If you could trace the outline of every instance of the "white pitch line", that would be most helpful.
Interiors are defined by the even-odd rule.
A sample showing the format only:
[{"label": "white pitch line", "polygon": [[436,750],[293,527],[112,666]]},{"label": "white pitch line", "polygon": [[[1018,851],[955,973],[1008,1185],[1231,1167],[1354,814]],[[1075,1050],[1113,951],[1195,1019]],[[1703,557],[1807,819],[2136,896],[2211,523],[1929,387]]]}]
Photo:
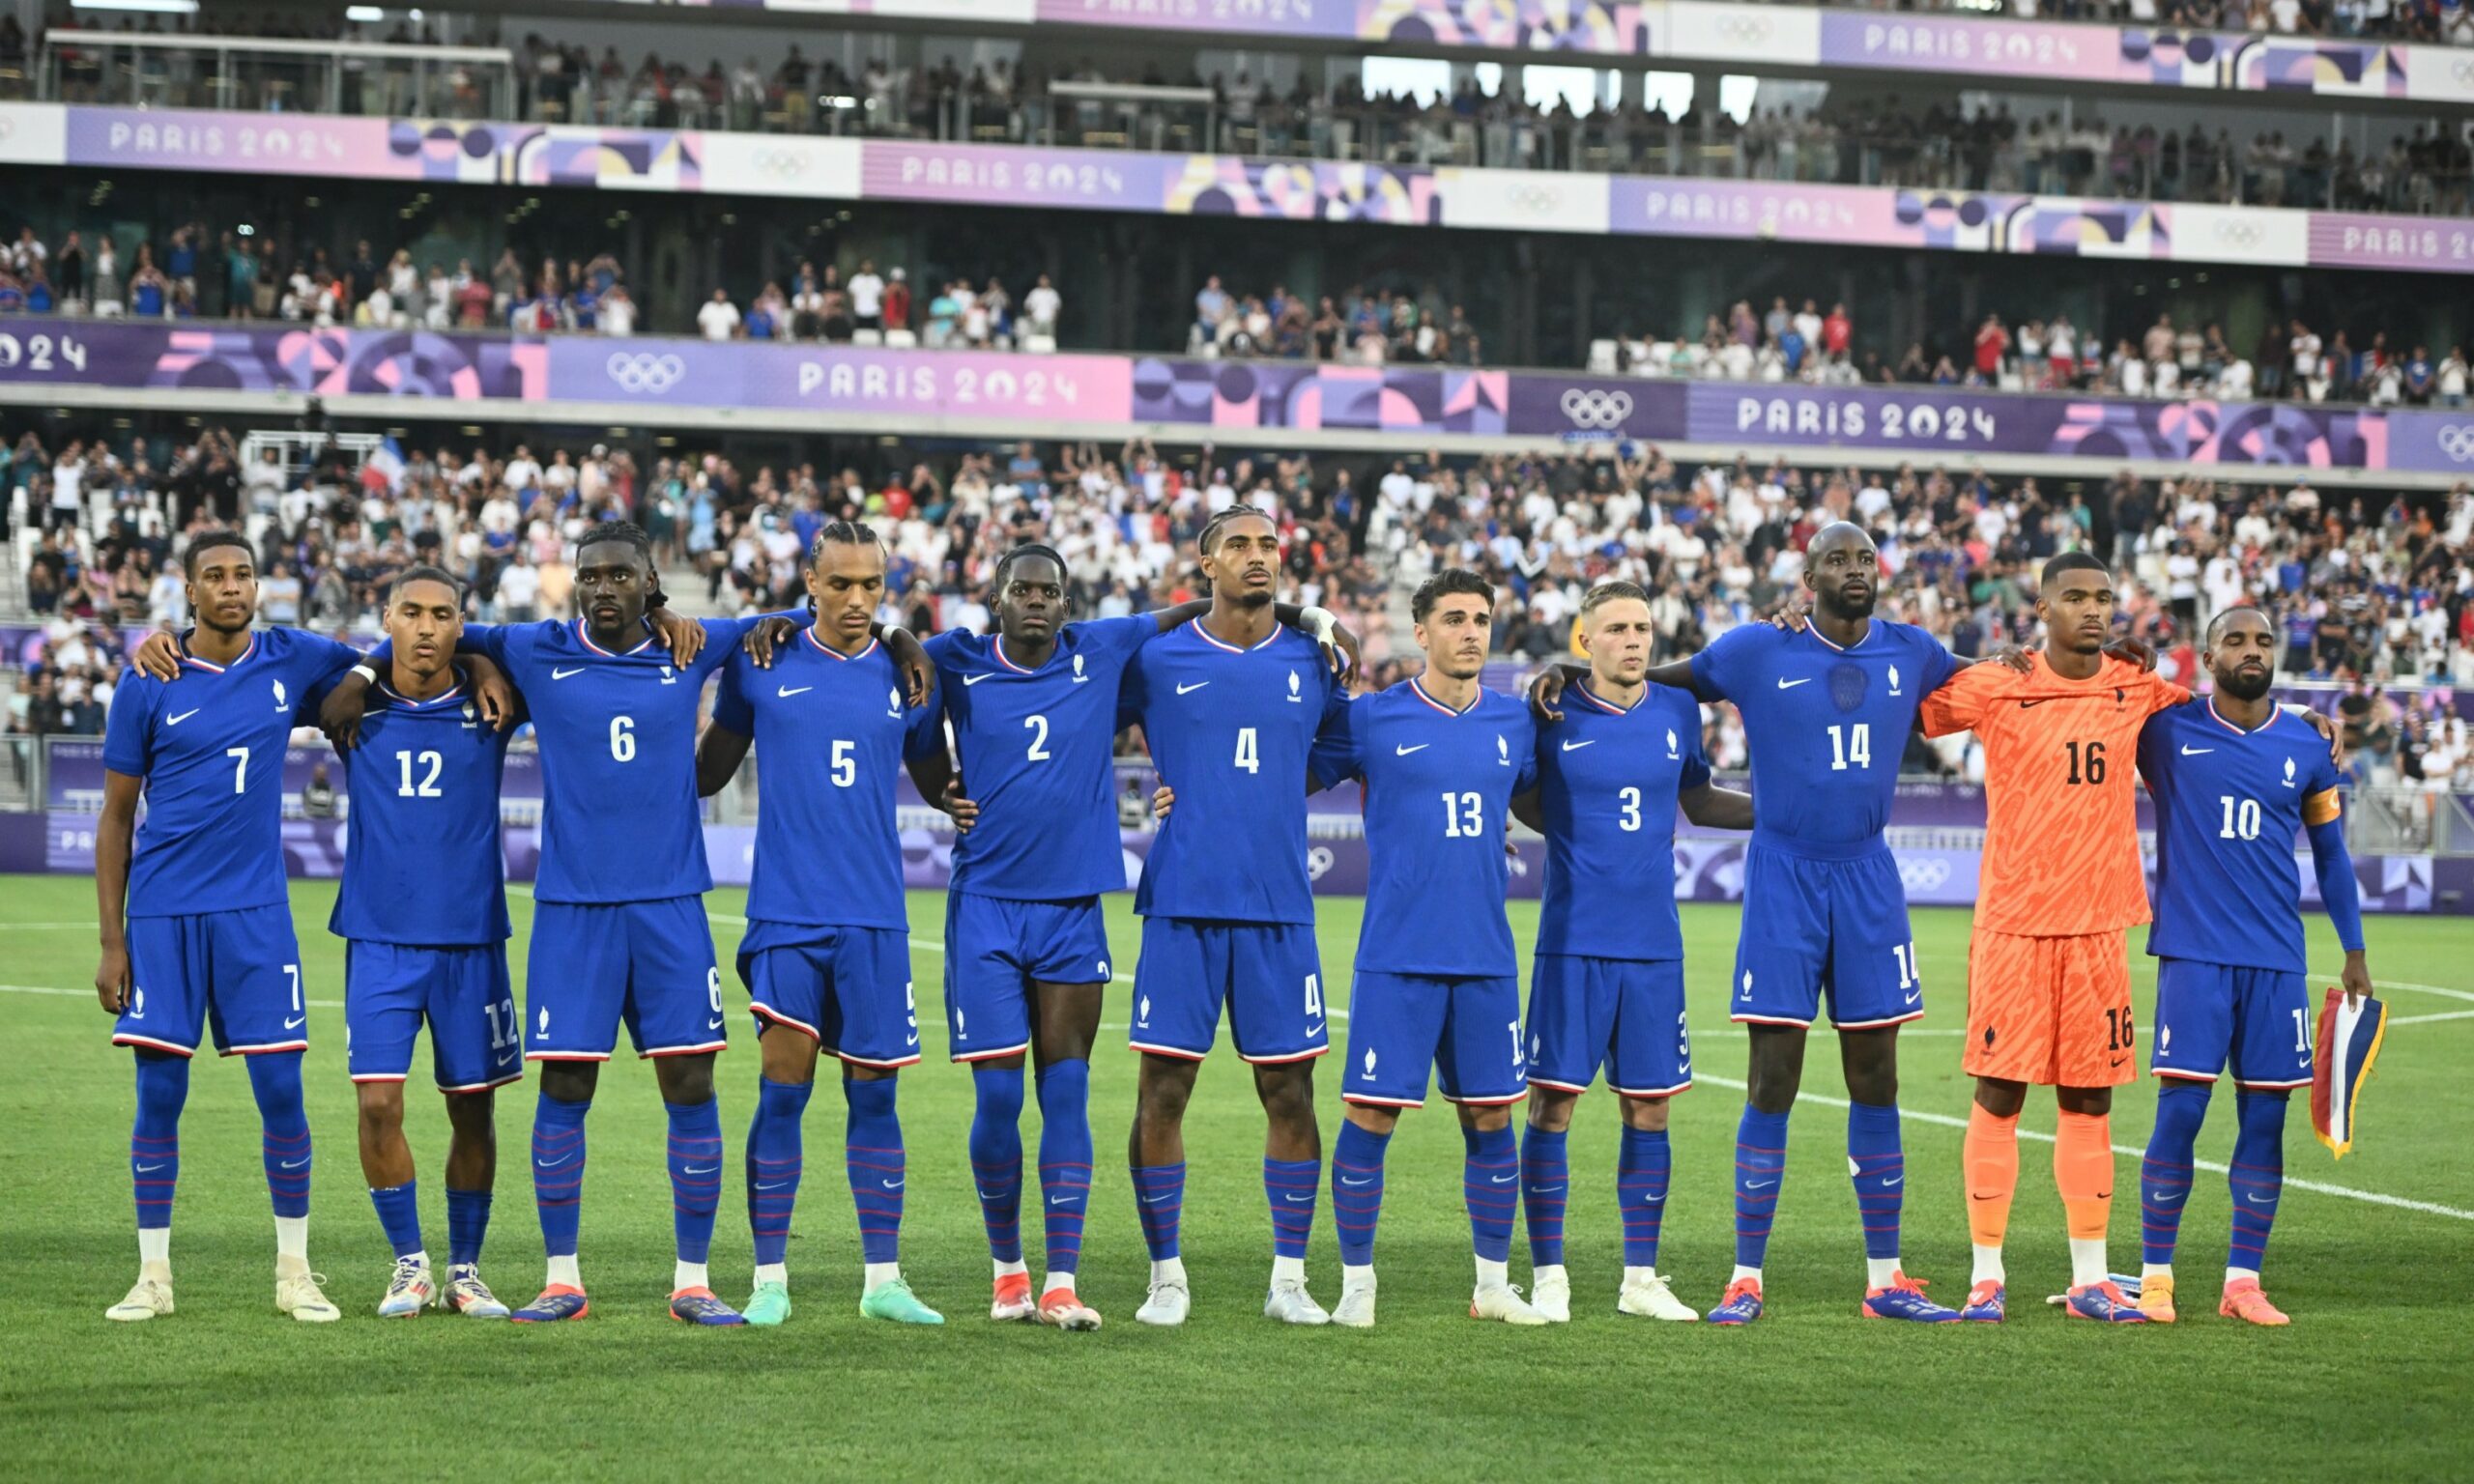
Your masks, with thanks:
[{"label": "white pitch line", "polygon": [[64,922],[15,922],[0,923],[0,930],[48,930],[96,929],[97,924],[92,921],[68,921]]},{"label": "white pitch line", "polygon": [[2397,1026],[2474,1019],[2474,1011],[2462,1011],[2398,1017],[2393,1015],[2387,1019],[2387,1026]]},{"label": "white pitch line", "polygon": [[[2283,1183],[2287,1187],[2473,1222],[2474,1211],[2312,1181],[2287,1176]],[[1969,1127],[1969,1120],[1903,1107],[1899,1109],[1902,1120],[1962,1129]],[[1798,1099],[1840,1108],[1851,1106],[1847,1099],[1799,1091]],[[1698,1072],[1695,1079],[1740,1090],[1747,1088],[1742,1081]],[[2022,1127],[2017,1130],[2017,1137],[2048,1143],[2055,1142],[2055,1135]],[[2228,1165],[2195,1158],[2193,1168],[2220,1174],[2229,1173]],[[2143,1157],[2144,1149],[2116,1144],[2111,1147],[2117,1156]]]}]

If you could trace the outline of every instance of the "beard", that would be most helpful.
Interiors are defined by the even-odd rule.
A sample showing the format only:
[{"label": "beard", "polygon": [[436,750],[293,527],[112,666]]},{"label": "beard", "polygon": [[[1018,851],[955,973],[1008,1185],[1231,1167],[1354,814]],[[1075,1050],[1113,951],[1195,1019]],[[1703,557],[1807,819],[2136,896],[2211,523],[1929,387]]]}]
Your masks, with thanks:
[{"label": "beard", "polygon": [[1232,606],[1243,609],[1258,609],[1272,604],[1275,600],[1273,590],[1268,587],[1258,589],[1232,587],[1228,597]]},{"label": "beard", "polygon": [[2264,670],[2258,671],[2240,671],[2215,676],[2219,688],[2227,694],[2245,702],[2256,701],[2267,694],[2273,683],[2273,673]]}]

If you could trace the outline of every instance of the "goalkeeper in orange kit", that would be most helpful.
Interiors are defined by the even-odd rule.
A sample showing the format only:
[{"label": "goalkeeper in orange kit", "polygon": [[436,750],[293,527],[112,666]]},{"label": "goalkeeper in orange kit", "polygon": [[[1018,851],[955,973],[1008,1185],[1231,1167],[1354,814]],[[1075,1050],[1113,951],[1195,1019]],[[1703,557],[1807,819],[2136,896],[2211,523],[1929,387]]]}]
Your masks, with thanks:
[{"label": "goalkeeper in orange kit", "polygon": [[1921,723],[1931,736],[1972,729],[1985,751],[1988,824],[1970,956],[1965,1070],[1977,1080],[1964,1155],[1975,1269],[1963,1319],[1999,1321],[2007,1299],[2001,1249],[2018,1173],[2017,1124],[2028,1084],[2055,1086],[2059,1109],[2054,1173],[2067,1213],[2072,1270],[2066,1313],[2099,1321],[2136,1324],[2145,1318],[2109,1278],[2105,1246],[2114,1180],[2109,1118],[2113,1088],[2138,1076],[2125,928],[2150,920],[2137,829],[2134,785],[2137,741],[2149,715],[2187,699],[2189,692],[2105,651],[2117,598],[2105,563],[2081,551],[2052,557],[2043,567],[2037,608],[2048,637],[2024,672],[1994,664],[1968,668],[1924,701]]}]

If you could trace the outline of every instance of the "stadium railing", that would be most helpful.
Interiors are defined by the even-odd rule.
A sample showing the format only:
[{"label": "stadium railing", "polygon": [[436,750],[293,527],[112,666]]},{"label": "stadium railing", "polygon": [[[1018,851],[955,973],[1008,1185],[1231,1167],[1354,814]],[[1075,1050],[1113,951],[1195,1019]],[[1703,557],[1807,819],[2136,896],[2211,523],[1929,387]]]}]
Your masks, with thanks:
[{"label": "stadium railing", "polygon": [[54,29],[45,34],[37,55],[35,81],[38,98],[86,103],[284,113],[413,115],[466,120],[513,117],[517,102],[513,53],[503,47],[429,45]]}]

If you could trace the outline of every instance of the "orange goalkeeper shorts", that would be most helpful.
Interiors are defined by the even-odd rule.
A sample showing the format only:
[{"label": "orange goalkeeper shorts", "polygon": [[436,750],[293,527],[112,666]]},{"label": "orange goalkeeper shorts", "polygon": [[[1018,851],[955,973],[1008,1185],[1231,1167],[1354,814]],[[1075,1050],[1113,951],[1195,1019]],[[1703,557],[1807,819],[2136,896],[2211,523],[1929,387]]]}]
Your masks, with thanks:
[{"label": "orange goalkeeper shorts", "polygon": [[1969,958],[1967,1047],[1962,1068],[1969,1074],[2040,1085],[2109,1087],[2129,1083],[2138,1075],[2125,932],[2121,929],[2073,936],[2026,936],[1977,928],[1971,938]]}]

